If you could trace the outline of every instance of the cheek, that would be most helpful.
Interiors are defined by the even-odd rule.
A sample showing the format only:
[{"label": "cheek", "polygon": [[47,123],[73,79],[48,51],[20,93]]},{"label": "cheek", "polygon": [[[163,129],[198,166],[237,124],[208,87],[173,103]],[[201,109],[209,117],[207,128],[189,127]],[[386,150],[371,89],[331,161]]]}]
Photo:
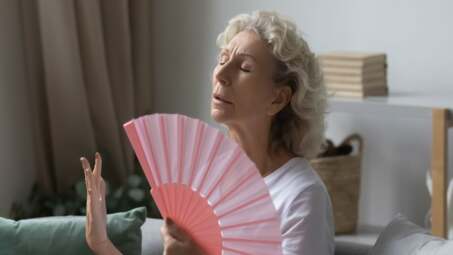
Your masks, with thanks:
[{"label": "cheek", "polygon": [[239,86],[238,85],[239,89],[238,93],[241,98],[241,102],[243,103],[246,108],[262,109],[266,108],[267,104],[269,104],[270,99],[271,95],[272,84],[268,80],[260,79],[251,79],[244,82],[243,86]]}]

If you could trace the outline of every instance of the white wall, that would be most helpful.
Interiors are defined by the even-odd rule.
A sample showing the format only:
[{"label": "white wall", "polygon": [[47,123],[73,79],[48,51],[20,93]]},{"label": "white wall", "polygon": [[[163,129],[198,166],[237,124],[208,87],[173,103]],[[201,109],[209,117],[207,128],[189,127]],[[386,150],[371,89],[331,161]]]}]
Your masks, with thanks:
[{"label": "white wall", "polygon": [[[313,51],[318,52],[341,49],[354,50],[385,51],[388,55],[389,72],[388,76],[390,91],[411,90],[431,90],[443,93],[453,88],[453,59],[452,48],[453,42],[453,2],[446,0],[431,1],[357,0],[330,1],[326,0],[294,0],[266,1],[260,0],[246,1],[240,0],[218,1],[200,0],[182,1],[154,1],[154,19],[153,26],[155,33],[153,51],[155,56],[153,66],[155,88],[154,93],[155,110],[163,112],[179,112],[200,118],[212,123],[209,114],[210,77],[217,53],[215,38],[233,15],[258,9],[276,10],[292,18],[304,33]],[[362,195],[360,203],[360,224],[385,225],[395,212],[403,212],[418,224],[423,224],[424,216],[429,207],[429,197],[424,184],[424,176],[430,160],[431,128],[430,123],[412,119],[395,119],[390,116],[353,116],[346,114],[332,113],[328,119],[328,135],[337,142],[351,132],[358,132],[364,136],[366,144],[362,184]],[[450,151],[450,170],[453,165],[453,158]]]},{"label": "white wall", "polygon": [[[334,1],[320,0],[241,1],[237,0],[221,1],[199,0],[175,1],[177,0],[153,1],[153,27],[155,35],[153,44],[154,62],[151,68],[154,78],[154,99],[156,111],[167,112],[177,112],[200,118],[212,123],[209,113],[210,79],[217,52],[214,39],[233,15],[258,9],[276,10],[294,19],[304,33],[313,50],[317,52],[339,49],[384,51],[388,53],[389,71],[389,84],[391,91],[412,89],[421,90],[433,90],[442,93],[452,88],[453,74],[450,70],[453,65],[453,56],[451,48],[453,44],[453,18],[448,11],[453,9],[453,2],[446,0],[431,1],[353,0]],[[424,172],[429,167],[430,153],[430,123],[409,119],[394,119],[390,116],[355,116],[333,113],[329,118],[328,136],[338,141],[351,132],[360,132],[365,138],[366,145],[359,221],[363,224],[385,225],[395,212],[401,211],[421,225],[429,204],[429,198],[424,185]],[[0,215],[6,214],[12,201],[25,199],[34,178],[30,119],[25,91],[24,68],[21,31],[19,21],[18,2],[14,0],[1,0],[0,6]],[[453,165],[453,158],[450,151],[450,170]]]},{"label": "white wall", "polygon": [[19,16],[19,1],[11,0],[2,0],[0,3],[0,216],[5,216],[9,213],[10,206],[13,201],[23,201],[28,195],[34,178],[33,165],[34,156],[32,152],[33,146],[29,107],[26,95],[26,87],[24,59],[22,45],[23,41]]}]

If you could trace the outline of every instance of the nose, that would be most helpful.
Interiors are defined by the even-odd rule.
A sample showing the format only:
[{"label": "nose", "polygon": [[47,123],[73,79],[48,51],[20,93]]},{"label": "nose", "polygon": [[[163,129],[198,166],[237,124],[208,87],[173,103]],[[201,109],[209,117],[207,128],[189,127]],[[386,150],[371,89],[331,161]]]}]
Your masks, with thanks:
[{"label": "nose", "polygon": [[228,70],[229,68],[229,62],[227,62],[222,65],[218,65],[214,73],[214,75],[215,81],[222,85],[227,86],[231,84]]}]

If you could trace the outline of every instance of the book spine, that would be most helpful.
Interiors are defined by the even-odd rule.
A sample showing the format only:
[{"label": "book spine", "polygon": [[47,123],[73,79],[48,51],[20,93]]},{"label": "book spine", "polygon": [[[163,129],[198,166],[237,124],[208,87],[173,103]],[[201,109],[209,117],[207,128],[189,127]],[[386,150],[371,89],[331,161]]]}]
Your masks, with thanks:
[{"label": "book spine", "polygon": [[387,65],[388,64],[384,61],[385,62],[377,61],[369,61],[353,60],[349,60],[329,59],[319,59],[319,61],[318,61],[321,66],[340,67],[362,68],[366,68],[373,65],[381,65],[385,67],[386,69]]},{"label": "book spine", "polygon": [[321,69],[324,75],[349,75],[364,76],[375,73],[386,73],[386,67],[383,65],[369,65],[369,66],[362,68],[340,67],[325,66],[321,66]]},{"label": "book spine", "polygon": [[385,73],[383,74],[375,74],[364,77],[360,76],[349,76],[329,75],[324,75],[324,81],[328,83],[360,83],[385,81],[386,79],[386,75]]}]

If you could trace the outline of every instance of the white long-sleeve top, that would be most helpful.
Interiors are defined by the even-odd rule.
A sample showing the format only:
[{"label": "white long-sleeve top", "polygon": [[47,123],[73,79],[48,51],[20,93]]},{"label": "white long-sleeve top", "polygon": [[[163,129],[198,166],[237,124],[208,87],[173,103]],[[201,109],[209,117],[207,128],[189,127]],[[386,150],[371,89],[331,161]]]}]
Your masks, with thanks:
[{"label": "white long-sleeve top", "polygon": [[334,239],[334,235],[335,231],[332,208],[330,198],[324,184],[318,175],[312,168],[307,160],[301,157],[296,157],[291,159],[282,166],[263,178],[268,187],[274,204],[280,216],[281,221],[282,245],[283,255],[333,255],[335,246]]}]

